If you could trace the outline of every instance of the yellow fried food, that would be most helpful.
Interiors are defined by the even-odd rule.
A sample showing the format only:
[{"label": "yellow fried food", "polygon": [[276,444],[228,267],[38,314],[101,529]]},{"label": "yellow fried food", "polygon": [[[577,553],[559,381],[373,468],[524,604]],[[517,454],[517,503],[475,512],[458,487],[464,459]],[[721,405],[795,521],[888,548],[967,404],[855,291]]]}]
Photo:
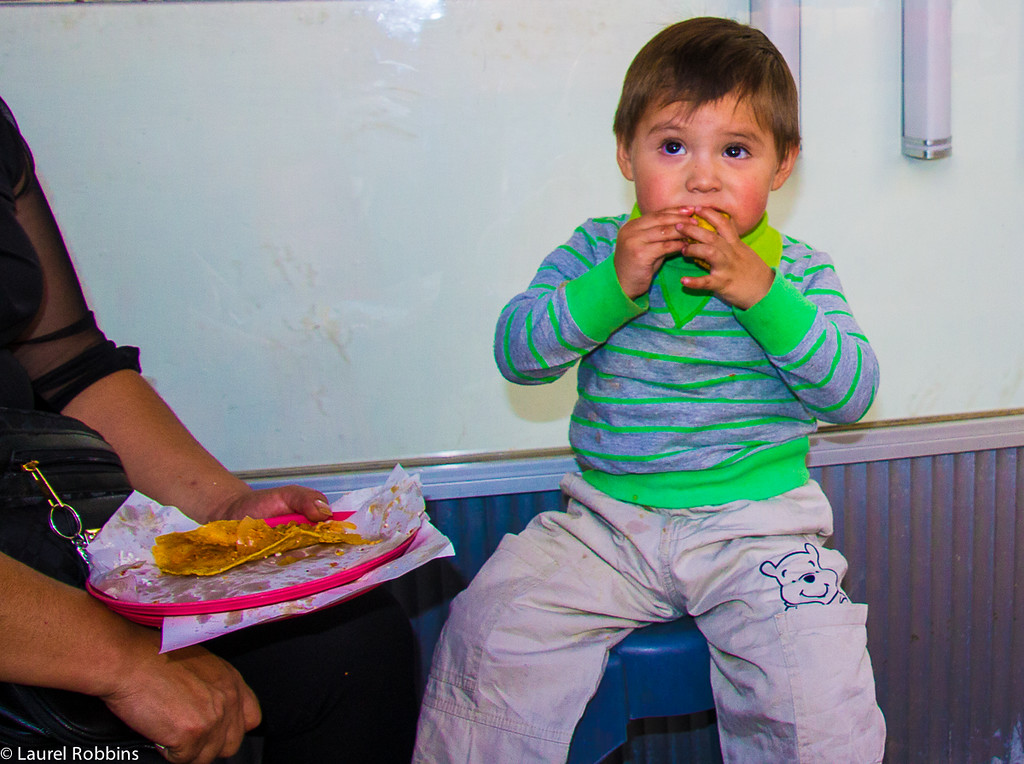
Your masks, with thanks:
[{"label": "yellow fried food", "polygon": [[[712,231],[716,231],[713,225],[698,215],[693,215],[693,221],[700,227]],[[711,270],[710,264],[700,258],[692,257],[691,259],[702,268],[709,271]],[[723,216],[728,219],[730,217],[727,213],[720,211]],[[693,239],[687,236],[688,241],[692,243],[696,240]]]},{"label": "yellow fried food", "polygon": [[352,532],[357,527],[349,522],[330,520],[313,525],[293,522],[271,526],[263,519],[245,518],[241,520],[212,521],[190,531],[165,534],[156,537],[152,550],[156,564],[162,572],[175,575],[215,575],[247,562],[268,557],[283,552],[319,544],[376,544],[380,539],[370,540]]}]

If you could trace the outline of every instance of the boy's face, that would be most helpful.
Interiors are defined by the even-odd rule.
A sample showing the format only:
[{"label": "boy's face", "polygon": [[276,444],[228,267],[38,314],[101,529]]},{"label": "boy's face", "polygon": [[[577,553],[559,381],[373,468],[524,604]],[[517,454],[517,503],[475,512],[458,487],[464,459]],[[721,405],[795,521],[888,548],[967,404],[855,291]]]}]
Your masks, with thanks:
[{"label": "boy's face", "polygon": [[630,145],[618,144],[617,159],[624,176],[635,183],[637,201],[641,214],[685,206],[707,206],[726,212],[732,218],[741,236],[756,227],[766,209],[769,193],[781,187],[792,171],[798,152],[795,148],[780,163],[772,133],[760,126],[748,104],[730,95],[694,110],[680,102],[650,107],[641,120]]}]

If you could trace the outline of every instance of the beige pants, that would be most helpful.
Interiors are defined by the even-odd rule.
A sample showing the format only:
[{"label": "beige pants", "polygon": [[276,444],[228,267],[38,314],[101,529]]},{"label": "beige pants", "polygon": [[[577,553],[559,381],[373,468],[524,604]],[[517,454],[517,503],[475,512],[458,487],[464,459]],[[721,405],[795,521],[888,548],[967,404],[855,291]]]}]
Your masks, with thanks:
[{"label": "beige pants", "polygon": [[846,571],[846,561],[838,552],[821,547],[832,531],[832,508],[814,482],[772,499],[692,509],[661,510],[619,502],[594,489],[577,475],[567,475],[561,486],[571,499],[566,512],[542,512],[521,534],[506,537],[466,590],[456,598],[435,653],[422,710],[414,760],[423,764],[503,762],[564,762],[575,726],[601,678],[609,649],[636,627],[691,613],[709,642],[712,658],[712,681],[724,760],[735,763],[873,764],[882,760],[885,731],[866,647],[866,606],[851,604],[838,586]]}]

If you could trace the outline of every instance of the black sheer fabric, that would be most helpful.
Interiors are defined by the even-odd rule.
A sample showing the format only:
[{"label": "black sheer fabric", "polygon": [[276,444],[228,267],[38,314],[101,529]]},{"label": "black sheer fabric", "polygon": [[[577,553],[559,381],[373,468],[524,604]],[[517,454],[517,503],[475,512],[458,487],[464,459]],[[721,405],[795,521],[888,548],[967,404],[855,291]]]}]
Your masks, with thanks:
[{"label": "black sheer fabric", "polygon": [[95,381],[119,369],[139,369],[136,348],[119,348],[105,338],[89,311],[68,252],[39,187],[31,154],[6,104],[0,101],[0,406],[26,409],[39,407],[60,411],[72,398]]},{"label": "black sheer fabric", "polygon": [[28,154],[6,105],[0,100],[0,404],[18,408],[32,408],[33,398],[30,378],[11,353],[9,345],[26,328],[42,299],[42,274],[30,242],[15,217],[16,186],[28,173]]}]

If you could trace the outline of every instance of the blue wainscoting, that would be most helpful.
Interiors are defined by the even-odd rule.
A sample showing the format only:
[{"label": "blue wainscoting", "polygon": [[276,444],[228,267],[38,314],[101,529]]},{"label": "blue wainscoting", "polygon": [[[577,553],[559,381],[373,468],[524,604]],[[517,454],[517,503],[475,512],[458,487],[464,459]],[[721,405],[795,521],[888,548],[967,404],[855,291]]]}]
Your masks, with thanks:
[{"label": "blue wainscoting", "polygon": [[[812,442],[810,469],[832,502],[836,516],[833,544],[848,557],[851,571],[843,584],[853,600],[869,603],[868,633],[879,698],[888,726],[887,762],[1019,764],[1024,758],[1024,417],[1016,415],[963,421],[835,431],[819,435]],[[505,534],[520,531],[535,514],[563,506],[556,479],[573,465],[564,453],[528,459],[503,459],[454,465],[424,465],[421,471],[431,521],[454,542],[456,557],[434,561],[390,586],[411,615],[421,646],[424,671],[454,595],[466,585]],[[713,713],[684,718],[643,720],[632,724],[630,741],[606,761],[616,764],[720,761]],[[358,473],[308,474],[303,480],[332,494],[382,480],[383,472],[368,469]],[[262,484],[288,482],[279,476]]]}]

